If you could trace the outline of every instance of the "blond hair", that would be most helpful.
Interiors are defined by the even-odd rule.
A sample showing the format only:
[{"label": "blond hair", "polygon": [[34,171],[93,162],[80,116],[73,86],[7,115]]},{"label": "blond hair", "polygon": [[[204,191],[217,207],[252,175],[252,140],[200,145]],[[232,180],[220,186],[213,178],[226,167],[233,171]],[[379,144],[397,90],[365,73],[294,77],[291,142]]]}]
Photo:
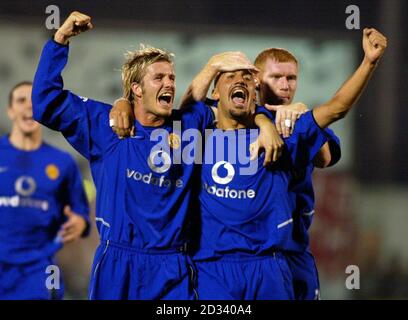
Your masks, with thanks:
[{"label": "blond hair", "polygon": [[125,55],[126,60],[122,67],[122,75],[123,97],[127,99],[131,102],[134,100],[133,94],[131,86],[133,82],[134,83],[142,84],[142,80],[145,75],[147,67],[155,63],[160,61],[164,61],[173,64],[173,60],[174,54],[167,52],[167,51],[152,47],[141,44],[139,50],[133,51],[128,51]]},{"label": "blond hair", "polygon": [[256,57],[254,65],[262,71],[266,62],[268,58],[272,60],[274,60],[281,63],[289,62],[293,62],[297,65],[298,65],[298,61],[297,60],[293,54],[287,50],[282,48],[269,48],[264,50]]}]

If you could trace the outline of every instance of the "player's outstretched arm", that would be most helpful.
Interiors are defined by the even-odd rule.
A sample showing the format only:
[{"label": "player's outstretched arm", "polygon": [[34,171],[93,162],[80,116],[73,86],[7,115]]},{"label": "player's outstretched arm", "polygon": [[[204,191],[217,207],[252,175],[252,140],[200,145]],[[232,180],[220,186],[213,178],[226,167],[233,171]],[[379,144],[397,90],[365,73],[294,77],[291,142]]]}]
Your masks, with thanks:
[{"label": "player's outstretched arm", "polygon": [[71,125],[70,121],[74,121],[83,112],[80,110],[84,101],[79,97],[64,89],[63,79],[61,74],[67,63],[69,48],[67,45],[70,37],[74,36],[85,30],[92,28],[90,17],[77,12],[72,12],[63,24],[57,31],[54,36],[54,40],[49,40],[44,46],[35,75],[33,83],[32,97],[34,118],[41,123],[50,128],[59,131],[64,131],[65,127]]},{"label": "player's outstretched arm", "polygon": [[[101,150],[95,147],[100,143],[89,144],[91,137],[97,137],[91,139],[104,139],[105,145],[107,137],[103,135],[91,134],[91,130],[103,130],[102,124],[107,123],[107,112],[111,106],[99,102],[78,96],[68,90],[64,90],[64,86],[63,79],[61,74],[67,63],[69,48],[67,45],[69,38],[93,27],[89,17],[74,11],[67,19],[55,35],[53,40],[49,40],[44,47],[38,64],[33,83],[32,98],[34,119],[46,126],[54,130],[62,132],[70,144],[86,158],[97,155],[90,151],[91,147],[94,146],[96,150]],[[103,117],[106,112],[106,121]]]},{"label": "player's outstretched arm", "polygon": [[345,117],[360,96],[367,84],[378,64],[387,46],[387,41],[386,37],[376,30],[372,28],[365,28],[363,32],[363,39],[362,43],[365,55],[361,64],[355,72],[343,85],[334,96],[331,100],[313,109],[313,115],[317,123],[321,128],[325,128],[334,122]]}]

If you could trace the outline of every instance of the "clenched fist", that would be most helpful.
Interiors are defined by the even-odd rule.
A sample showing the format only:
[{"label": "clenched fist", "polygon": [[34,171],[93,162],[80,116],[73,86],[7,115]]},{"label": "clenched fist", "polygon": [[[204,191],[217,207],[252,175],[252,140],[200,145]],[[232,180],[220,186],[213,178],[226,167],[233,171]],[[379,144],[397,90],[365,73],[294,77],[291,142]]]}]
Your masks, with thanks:
[{"label": "clenched fist", "polygon": [[387,38],[374,28],[365,28],[363,32],[363,46],[365,57],[371,64],[376,65],[384,53],[387,46]]},{"label": "clenched fist", "polygon": [[76,11],[73,11],[69,16],[55,34],[54,39],[58,43],[66,45],[70,39],[69,38],[77,35],[93,28],[91,21],[91,17]]}]

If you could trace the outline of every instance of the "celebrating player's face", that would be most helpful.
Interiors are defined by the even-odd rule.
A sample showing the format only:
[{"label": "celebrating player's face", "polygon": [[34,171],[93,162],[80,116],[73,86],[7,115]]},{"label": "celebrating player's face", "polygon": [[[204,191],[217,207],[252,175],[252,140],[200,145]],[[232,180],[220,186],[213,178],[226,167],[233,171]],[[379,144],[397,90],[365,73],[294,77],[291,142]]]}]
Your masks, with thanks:
[{"label": "celebrating player's face", "polygon": [[255,80],[253,74],[248,70],[240,70],[236,71],[223,73],[218,80],[217,85],[212,96],[219,101],[219,109],[228,111],[230,115],[236,118],[239,117],[245,117],[251,114],[251,110],[255,109],[256,89]]},{"label": "celebrating player's face", "polygon": [[18,129],[24,134],[28,135],[40,130],[40,124],[33,120],[33,114],[31,97],[32,87],[31,85],[23,85],[18,87],[13,91],[12,96],[11,104],[8,109],[8,114],[14,126]]},{"label": "celebrating player's face", "polygon": [[274,105],[289,104],[292,102],[297,88],[297,77],[298,73],[297,64],[294,62],[278,62],[275,60],[267,59],[263,69],[260,73],[260,90],[261,90],[266,103]]},{"label": "celebrating player's face", "polygon": [[167,62],[161,61],[152,64],[146,68],[146,73],[142,81],[142,100],[147,112],[151,113],[157,116],[164,117],[170,116],[172,111],[175,92],[175,77],[173,65]]}]

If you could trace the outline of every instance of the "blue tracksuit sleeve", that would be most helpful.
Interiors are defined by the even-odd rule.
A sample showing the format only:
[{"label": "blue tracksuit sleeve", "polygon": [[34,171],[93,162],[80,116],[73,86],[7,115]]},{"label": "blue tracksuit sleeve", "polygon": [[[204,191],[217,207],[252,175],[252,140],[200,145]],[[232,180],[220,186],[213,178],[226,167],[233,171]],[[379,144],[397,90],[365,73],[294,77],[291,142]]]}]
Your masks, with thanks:
[{"label": "blue tracksuit sleeve", "polygon": [[329,128],[325,128],[324,132],[327,137],[329,145],[331,156],[331,161],[328,166],[332,166],[334,165],[340,160],[341,156],[341,150],[340,141],[339,137],[335,135],[334,131]]},{"label": "blue tracksuit sleeve", "polygon": [[115,137],[113,132],[109,127],[109,111],[112,106],[76,95],[69,91],[63,89],[64,85],[61,73],[67,63],[69,47],[59,44],[50,39],[44,46],[34,79],[32,93],[33,111],[34,119],[46,126],[54,130],[60,131],[74,148],[89,160],[94,160],[102,155],[104,150]]},{"label": "blue tracksuit sleeve", "polygon": [[263,114],[267,117],[272,121],[275,123],[275,113],[273,113],[267,109],[263,106],[259,105],[256,105],[256,108],[255,113],[258,114]]},{"label": "blue tracksuit sleeve", "polygon": [[90,229],[89,207],[83,184],[82,176],[78,167],[74,161],[70,156],[70,162],[68,167],[66,180],[67,194],[67,199],[72,211],[81,216],[85,219],[87,225],[85,230],[82,235],[83,238],[89,235]]},{"label": "blue tracksuit sleeve", "polygon": [[[212,127],[214,122],[215,118],[214,114],[210,106],[203,102],[197,101],[186,107],[182,108],[180,115],[182,115],[184,119],[184,122],[191,122],[187,119],[194,119],[193,123],[195,123],[198,129],[203,132],[207,128]],[[178,113],[181,110],[177,110]]]},{"label": "blue tracksuit sleeve", "polygon": [[292,163],[297,167],[305,167],[309,165],[321,148],[329,138],[325,131],[318,126],[311,111],[308,111],[300,117],[295,126],[293,134],[289,137],[284,139],[286,145],[290,152]]}]

